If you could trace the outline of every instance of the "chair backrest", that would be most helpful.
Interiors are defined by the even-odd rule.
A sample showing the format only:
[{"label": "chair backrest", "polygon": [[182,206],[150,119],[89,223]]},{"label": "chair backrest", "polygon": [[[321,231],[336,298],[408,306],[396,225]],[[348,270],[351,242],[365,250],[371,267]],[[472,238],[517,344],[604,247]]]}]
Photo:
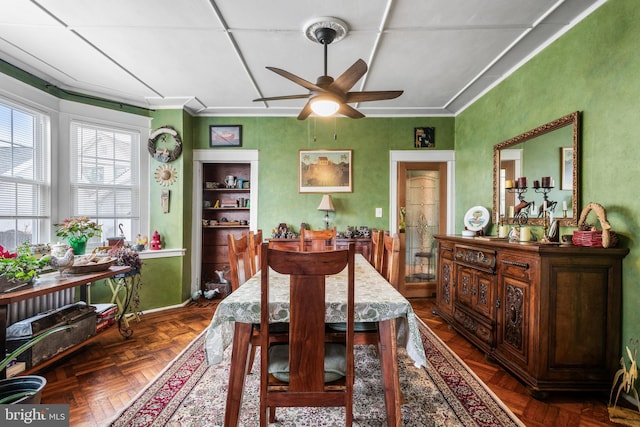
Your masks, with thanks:
[{"label": "chair backrest", "polygon": [[260,229],[253,233],[249,232],[249,243],[252,253],[252,270],[253,274],[254,274],[261,269],[261,246],[263,242],[262,230]]},{"label": "chair backrest", "polygon": [[393,236],[385,235],[383,241],[384,244],[382,268],[382,274],[389,283],[397,289],[399,281],[400,248],[400,242],[398,234],[394,234]]},{"label": "chair backrest", "polygon": [[[311,230],[301,229],[300,234],[300,251],[324,251],[337,249],[337,243],[336,239],[337,235],[336,227],[334,225],[333,229],[321,230]],[[306,241],[310,241],[310,246],[305,244]]]},{"label": "chair backrest", "polygon": [[[266,401],[266,407],[274,408],[278,406],[346,406],[349,415],[352,404],[354,365],[353,345],[354,335],[354,269],[355,243],[350,243],[348,249],[318,252],[300,252],[271,249],[266,242],[262,247],[261,300],[261,404]],[[333,383],[325,388],[325,282],[326,276],[340,273],[347,266],[347,275],[344,285],[347,298],[347,318],[345,368],[345,375],[342,387],[338,387]],[[265,367],[269,366],[269,316],[272,311],[269,306],[270,277],[269,273],[270,269],[289,276],[290,308],[288,342],[288,354],[289,378],[288,383],[278,383],[278,387],[268,387],[269,381],[273,383],[273,379]],[[277,401],[270,400],[269,393],[278,393]]]},{"label": "chair backrest", "polygon": [[231,281],[232,291],[234,291],[241,285],[247,281],[255,272],[252,271],[252,265],[253,252],[249,243],[249,236],[245,233],[239,237],[235,237],[231,232],[228,236],[228,252],[230,268]]},{"label": "chair backrest", "polygon": [[371,233],[371,238],[372,246],[371,257],[370,262],[378,272],[382,273],[382,265],[384,242],[384,238],[385,234],[384,230],[373,229]]}]

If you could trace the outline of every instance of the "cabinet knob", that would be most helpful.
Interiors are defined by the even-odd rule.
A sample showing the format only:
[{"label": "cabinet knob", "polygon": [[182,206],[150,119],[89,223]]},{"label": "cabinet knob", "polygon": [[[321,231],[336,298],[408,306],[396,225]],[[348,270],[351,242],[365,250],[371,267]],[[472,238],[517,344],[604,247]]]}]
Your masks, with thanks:
[{"label": "cabinet knob", "polygon": [[499,298],[495,300],[497,301],[496,302],[495,304],[496,308],[500,308],[501,304],[501,302]]}]

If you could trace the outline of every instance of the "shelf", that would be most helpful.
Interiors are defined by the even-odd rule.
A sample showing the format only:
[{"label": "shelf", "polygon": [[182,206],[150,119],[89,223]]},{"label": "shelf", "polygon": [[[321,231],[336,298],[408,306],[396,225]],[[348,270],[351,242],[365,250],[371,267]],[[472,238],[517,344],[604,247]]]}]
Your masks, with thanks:
[{"label": "shelf", "polygon": [[220,208],[216,208],[210,207],[212,208],[203,208],[204,211],[222,211],[233,210],[244,211],[248,211],[251,209],[247,207],[234,207]]},{"label": "shelf", "polygon": [[219,192],[226,193],[224,192],[232,193],[237,192],[244,193],[248,193],[250,192],[250,188],[241,188],[243,189],[237,188],[205,188],[202,190],[210,192]]},{"label": "shelf", "polygon": [[232,228],[249,228],[249,225],[218,225],[214,226],[204,226],[201,228],[206,229],[213,229]]}]

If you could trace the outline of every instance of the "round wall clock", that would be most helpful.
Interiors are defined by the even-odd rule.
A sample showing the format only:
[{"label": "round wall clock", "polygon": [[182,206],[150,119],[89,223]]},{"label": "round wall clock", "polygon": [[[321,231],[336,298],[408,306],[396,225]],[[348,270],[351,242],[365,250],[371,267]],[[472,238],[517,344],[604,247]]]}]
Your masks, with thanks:
[{"label": "round wall clock", "polygon": [[[181,154],[182,148],[182,141],[177,131],[171,126],[166,125],[157,129],[151,133],[148,142],[148,150],[152,157],[161,162],[166,163],[176,160]],[[163,141],[164,148],[157,148],[155,144],[159,141]],[[172,141],[173,140],[173,147],[171,150],[165,146]]]},{"label": "round wall clock", "polygon": [[175,182],[177,178],[177,171],[172,166],[168,165],[161,165],[156,169],[155,174],[155,181],[164,186],[169,186]]}]

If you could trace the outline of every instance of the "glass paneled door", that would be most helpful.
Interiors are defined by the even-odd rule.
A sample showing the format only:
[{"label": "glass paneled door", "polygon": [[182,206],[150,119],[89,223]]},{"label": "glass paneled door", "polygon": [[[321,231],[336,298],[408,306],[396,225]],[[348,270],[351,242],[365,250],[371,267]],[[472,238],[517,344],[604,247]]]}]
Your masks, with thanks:
[{"label": "glass paneled door", "polygon": [[398,203],[400,215],[400,229],[404,228],[405,233],[400,233],[401,241],[401,253],[400,292],[407,297],[429,297],[435,295],[437,275],[437,241],[433,238],[435,234],[446,233],[446,163],[416,162],[403,162],[398,164]]}]

